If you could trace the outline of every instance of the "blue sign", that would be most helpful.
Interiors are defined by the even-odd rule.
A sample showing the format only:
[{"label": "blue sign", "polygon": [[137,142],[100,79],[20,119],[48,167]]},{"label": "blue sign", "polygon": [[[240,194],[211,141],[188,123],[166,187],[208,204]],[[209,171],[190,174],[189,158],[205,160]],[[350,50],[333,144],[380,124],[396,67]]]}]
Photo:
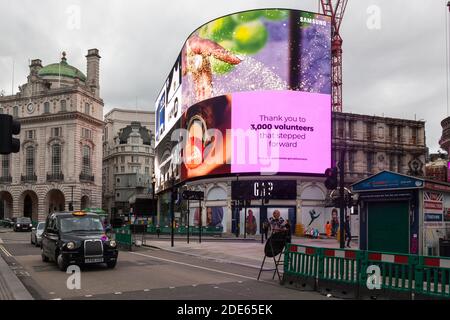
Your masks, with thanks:
[{"label": "blue sign", "polygon": [[423,188],[424,184],[423,180],[408,176],[402,175],[387,171],[382,171],[382,172],[354,184],[352,186],[353,191],[368,191],[400,189]]},{"label": "blue sign", "polygon": [[435,213],[425,213],[424,216],[424,221],[433,222],[439,222],[443,221],[443,214]]}]

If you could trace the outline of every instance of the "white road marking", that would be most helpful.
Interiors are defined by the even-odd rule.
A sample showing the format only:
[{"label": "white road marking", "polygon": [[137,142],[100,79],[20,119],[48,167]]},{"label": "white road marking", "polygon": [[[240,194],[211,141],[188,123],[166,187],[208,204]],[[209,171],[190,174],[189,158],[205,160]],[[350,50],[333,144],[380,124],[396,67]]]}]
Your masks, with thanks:
[{"label": "white road marking", "polygon": [[122,292],[116,292],[113,294],[118,295],[122,294]]},{"label": "white road marking", "polygon": [[53,298],[55,299],[50,299],[53,300],[63,300],[60,298]]},{"label": "white road marking", "polygon": [[144,289],[144,292],[146,292],[150,291],[150,289]]},{"label": "white road marking", "polygon": [[[172,260],[153,256],[135,252],[130,252],[130,254],[138,255],[150,258],[168,262],[172,263],[191,267],[209,271],[228,275],[247,279],[252,280],[256,280],[256,278],[251,277],[238,274],[234,273],[227,272],[220,270],[204,267],[187,263]],[[259,281],[262,282],[273,284],[273,283],[268,281],[262,280]]]},{"label": "white road marking", "polygon": [[49,292],[50,295],[54,295],[56,293],[54,292]]},{"label": "white road marking", "polygon": [[12,257],[12,254],[10,253],[9,252],[4,246],[0,245],[0,250],[8,257]]},{"label": "white road marking", "polygon": [[175,289],[175,287],[169,287],[169,289]]},{"label": "white road marking", "polygon": [[88,298],[93,296],[91,295],[85,295],[85,297],[87,297]]}]

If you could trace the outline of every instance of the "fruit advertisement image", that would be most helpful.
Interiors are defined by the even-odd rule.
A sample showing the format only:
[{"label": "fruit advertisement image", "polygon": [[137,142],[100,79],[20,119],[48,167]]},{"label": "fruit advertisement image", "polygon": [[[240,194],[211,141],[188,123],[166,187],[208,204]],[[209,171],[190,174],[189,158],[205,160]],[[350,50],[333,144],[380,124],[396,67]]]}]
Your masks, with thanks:
[{"label": "fruit advertisement image", "polygon": [[202,26],[189,37],[182,51],[183,111],[201,100],[216,96],[237,92],[263,90],[296,90],[316,93],[331,94],[331,22],[329,17],[313,13],[283,9],[262,9],[231,14],[212,21]]}]

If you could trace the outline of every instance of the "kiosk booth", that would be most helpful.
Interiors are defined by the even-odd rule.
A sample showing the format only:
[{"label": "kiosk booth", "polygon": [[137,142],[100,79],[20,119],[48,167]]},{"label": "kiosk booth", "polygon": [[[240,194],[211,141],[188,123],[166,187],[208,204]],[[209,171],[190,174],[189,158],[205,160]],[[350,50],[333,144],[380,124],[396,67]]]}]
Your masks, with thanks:
[{"label": "kiosk booth", "polygon": [[360,227],[359,248],[363,250],[414,254],[434,256],[446,256],[449,249],[444,246],[450,238],[450,184],[400,174],[388,171],[383,171],[379,173],[352,185],[353,192],[357,194],[360,218]]}]

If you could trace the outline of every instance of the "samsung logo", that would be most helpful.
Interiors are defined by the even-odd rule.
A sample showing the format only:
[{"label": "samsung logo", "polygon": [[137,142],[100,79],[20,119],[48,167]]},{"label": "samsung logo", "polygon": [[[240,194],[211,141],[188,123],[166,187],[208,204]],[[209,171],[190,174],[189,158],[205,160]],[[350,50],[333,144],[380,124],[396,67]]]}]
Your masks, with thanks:
[{"label": "samsung logo", "polygon": [[325,21],[315,19],[304,17],[300,17],[300,22],[305,23],[313,24],[317,25],[326,26],[327,24],[327,22]]}]

